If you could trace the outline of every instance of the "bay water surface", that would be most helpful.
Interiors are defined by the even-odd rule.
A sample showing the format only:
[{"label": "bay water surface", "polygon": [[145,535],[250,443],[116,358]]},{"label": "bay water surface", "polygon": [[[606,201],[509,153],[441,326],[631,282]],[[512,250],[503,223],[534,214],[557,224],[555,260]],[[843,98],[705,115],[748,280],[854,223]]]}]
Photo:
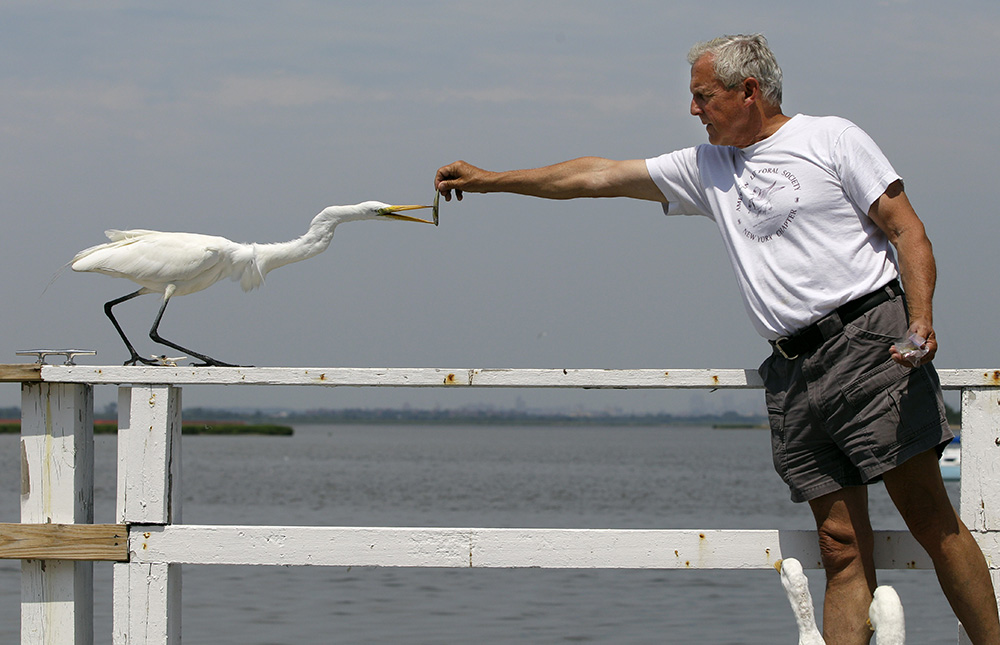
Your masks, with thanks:
[{"label": "bay water surface", "polygon": [[[577,528],[813,529],[809,506],[790,503],[786,487],[772,470],[767,430],[727,430],[704,427],[642,427],[346,425],[298,425],[292,437],[191,435],[183,438],[182,521],[191,524]],[[613,644],[692,643],[773,645],[798,642],[794,620],[776,571],[519,570],[213,566],[183,566],[182,637],[187,644],[383,644],[602,643]],[[957,625],[931,571],[883,571],[879,582],[895,586],[905,606],[909,643],[957,643]],[[115,522],[115,437],[96,436],[95,521]],[[19,521],[19,437],[0,435],[0,522]],[[0,560],[0,643],[19,643],[20,563]],[[111,642],[111,564],[95,563],[95,643]],[[881,486],[871,487],[871,511],[876,529],[904,528]],[[822,571],[807,570],[820,619],[823,592]],[[957,506],[958,483],[947,483]]]}]

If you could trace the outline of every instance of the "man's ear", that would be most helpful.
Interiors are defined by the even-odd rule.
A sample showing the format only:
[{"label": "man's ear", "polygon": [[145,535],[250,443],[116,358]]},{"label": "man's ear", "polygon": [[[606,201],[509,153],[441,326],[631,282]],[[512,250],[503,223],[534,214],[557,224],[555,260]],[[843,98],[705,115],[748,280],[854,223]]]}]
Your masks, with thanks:
[{"label": "man's ear", "polygon": [[752,77],[749,77],[743,81],[744,101],[747,105],[760,99],[761,94],[760,85],[757,79]]}]

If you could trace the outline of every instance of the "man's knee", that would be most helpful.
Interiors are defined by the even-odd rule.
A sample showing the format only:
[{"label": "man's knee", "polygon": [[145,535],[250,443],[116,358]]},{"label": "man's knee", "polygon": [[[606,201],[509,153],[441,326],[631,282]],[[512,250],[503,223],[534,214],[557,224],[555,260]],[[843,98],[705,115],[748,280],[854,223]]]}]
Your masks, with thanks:
[{"label": "man's knee", "polygon": [[871,563],[874,539],[868,514],[867,491],[866,487],[850,487],[810,501],[810,505],[816,520],[821,558],[828,577],[858,564],[867,569]]},{"label": "man's knee", "polygon": [[859,529],[849,524],[819,526],[818,532],[820,553],[823,565],[828,575],[834,574],[851,569],[856,566],[864,566],[866,561],[872,558],[874,540],[871,530],[867,528],[867,524]]},{"label": "man's knee", "polygon": [[909,530],[918,541],[926,546],[926,542],[935,543],[958,535],[960,531],[959,520],[952,506],[926,505],[928,506],[905,509],[900,509]]}]

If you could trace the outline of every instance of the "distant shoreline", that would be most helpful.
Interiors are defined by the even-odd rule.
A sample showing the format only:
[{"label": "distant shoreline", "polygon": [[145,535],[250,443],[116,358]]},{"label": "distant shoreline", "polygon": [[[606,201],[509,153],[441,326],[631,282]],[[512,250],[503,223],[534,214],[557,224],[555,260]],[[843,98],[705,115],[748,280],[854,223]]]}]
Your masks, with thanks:
[{"label": "distant shoreline", "polygon": [[[276,424],[251,424],[240,422],[196,422],[182,422],[182,434],[188,435],[197,434],[222,435],[253,435],[290,436],[295,432],[291,426]],[[94,434],[114,434],[118,431],[117,422],[100,420],[94,422]],[[0,434],[20,434],[21,428],[20,420],[0,420]]]},{"label": "distant shoreline", "polygon": [[733,427],[754,427],[768,423],[765,416],[742,415],[732,412],[716,415],[676,415],[664,413],[642,414],[591,412],[547,412],[487,409],[444,409],[426,410],[404,409],[356,409],[283,412],[269,414],[258,412],[250,413],[230,412],[197,408],[186,412],[201,419],[211,420],[216,416],[221,419],[251,423],[271,422],[295,425],[337,424],[452,425],[522,425],[601,426],[672,426],[687,425]]},{"label": "distant shoreline", "polygon": [[[244,434],[290,434],[292,425],[346,424],[363,425],[497,425],[524,426],[528,425],[577,426],[696,426],[730,430],[745,429],[766,429],[770,426],[765,414],[743,414],[733,411],[716,414],[627,413],[616,411],[548,411],[514,409],[478,408],[432,409],[387,408],[318,409],[301,411],[283,410],[239,410],[193,407],[183,411],[185,433]],[[19,432],[20,411],[17,407],[0,408],[0,432]],[[113,405],[95,414],[99,423],[116,424],[117,413]],[[960,411],[947,408],[949,424],[957,428],[961,426]]]},{"label": "distant shoreline", "polygon": [[[363,409],[254,412],[201,408],[184,410],[184,416],[197,421],[184,421],[184,433],[251,434],[258,428],[260,434],[280,434],[286,431],[280,429],[295,425],[343,424],[364,425],[488,425],[619,426],[706,426],[724,429],[746,429],[766,427],[767,419],[762,415],[743,415],[733,412],[709,415],[677,415],[664,413],[638,414],[595,412],[547,412],[487,409],[445,409],[425,410],[403,409]],[[0,432],[19,432],[19,410],[3,408],[0,412]],[[103,411],[95,423],[95,432],[109,431],[106,426],[116,426],[112,412]]]}]

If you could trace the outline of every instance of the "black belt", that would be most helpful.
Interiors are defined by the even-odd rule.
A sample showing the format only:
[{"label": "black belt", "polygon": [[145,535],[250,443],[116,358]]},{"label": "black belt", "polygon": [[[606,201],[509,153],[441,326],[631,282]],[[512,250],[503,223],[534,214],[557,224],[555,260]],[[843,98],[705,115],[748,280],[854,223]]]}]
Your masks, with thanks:
[{"label": "black belt", "polygon": [[838,327],[823,323],[829,318],[835,316],[840,320],[839,328],[858,318],[872,309],[894,297],[900,297],[903,293],[898,280],[894,279],[883,287],[867,295],[858,298],[838,307],[835,311],[797,333],[791,336],[786,336],[770,342],[777,353],[790,360],[817,348],[833,334],[824,333],[824,329],[830,330]]}]

